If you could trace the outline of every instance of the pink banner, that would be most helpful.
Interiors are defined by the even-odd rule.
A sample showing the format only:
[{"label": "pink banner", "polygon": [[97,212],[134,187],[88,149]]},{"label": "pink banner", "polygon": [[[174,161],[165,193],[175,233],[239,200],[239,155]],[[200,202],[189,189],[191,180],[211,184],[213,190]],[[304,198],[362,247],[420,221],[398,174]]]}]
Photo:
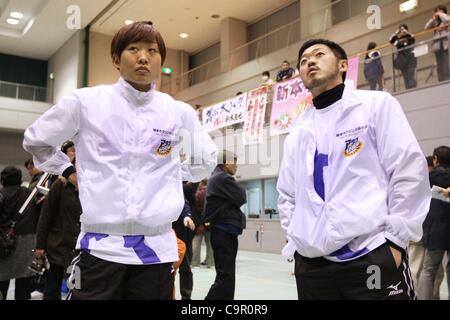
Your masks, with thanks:
[{"label": "pink banner", "polygon": [[[292,127],[299,116],[304,110],[312,106],[312,96],[308,89],[306,89],[300,77],[296,77],[296,78],[276,84],[274,87],[274,95],[272,105],[272,110],[270,124],[270,135],[272,136],[287,133],[291,131]],[[346,85],[356,89],[358,78],[358,72],[359,60],[357,56],[348,60],[348,69],[345,81]]]}]

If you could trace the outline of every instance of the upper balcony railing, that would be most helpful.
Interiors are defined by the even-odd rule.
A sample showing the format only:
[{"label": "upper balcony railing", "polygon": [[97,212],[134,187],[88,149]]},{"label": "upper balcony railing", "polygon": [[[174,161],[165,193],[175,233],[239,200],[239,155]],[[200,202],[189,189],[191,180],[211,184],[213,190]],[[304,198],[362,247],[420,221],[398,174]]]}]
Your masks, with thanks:
[{"label": "upper balcony railing", "polygon": [[0,97],[7,97],[16,99],[20,99],[45,102],[47,101],[47,88],[43,87],[26,85],[17,83],[8,82],[0,81]]},{"label": "upper balcony railing", "polygon": [[[318,8],[308,15],[302,17],[276,29],[243,45],[236,48],[231,51],[173,78],[165,80],[161,85],[161,91],[173,94],[201,82],[206,81],[216,76],[226,73],[247,62],[254,60],[283,48],[287,48],[291,45],[298,42],[302,39],[318,33],[324,32],[329,29],[334,25],[341,22],[346,19],[366,12],[367,5],[375,1],[361,0],[336,0],[322,7]],[[380,6],[393,2],[393,0],[378,0]]]},{"label": "upper balcony railing", "polygon": [[[433,43],[439,40],[431,35],[437,28],[418,33],[414,35],[416,40],[415,44],[399,51],[390,44],[385,44],[374,49],[381,51],[380,59],[384,69],[384,73],[382,77],[383,84],[383,90],[392,93],[398,93],[425,87],[443,82],[450,82],[450,78],[445,79],[442,70],[438,70],[435,54],[432,50]],[[400,51],[409,50],[413,52],[415,59],[412,66],[412,72],[408,75],[404,72],[393,67],[393,62]],[[358,80],[358,89],[363,89],[368,90],[370,87],[368,82],[365,78],[364,73],[366,51],[353,55],[359,57]],[[269,85],[269,95],[265,117],[264,126],[269,126],[272,110],[272,101],[273,91],[276,84]],[[225,135],[229,129],[238,130],[243,129],[244,123],[237,124],[213,131],[212,134]],[[414,81],[412,87],[406,88],[406,76],[412,76]],[[447,38],[450,44],[450,33]],[[446,26],[450,27],[450,23]],[[450,61],[447,62],[450,66]]]}]

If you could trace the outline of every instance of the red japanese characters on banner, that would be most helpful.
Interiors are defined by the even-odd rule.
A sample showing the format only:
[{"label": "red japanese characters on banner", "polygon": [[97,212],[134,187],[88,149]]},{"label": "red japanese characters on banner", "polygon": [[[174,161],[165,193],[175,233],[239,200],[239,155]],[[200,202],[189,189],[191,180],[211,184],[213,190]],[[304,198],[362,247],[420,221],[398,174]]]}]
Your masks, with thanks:
[{"label": "red japanese characters on banner", "polygon": [[245,122],[246,93],[243,94],[228,100],[204,109],[202,114],[202,118],[203,126],[208,132],[225,127],[238,123]]},{"label": "red japanese characters on banner", "polygon": [[245,120],[244,127],[243,141],[244,145],[254,144],[258,144],[263,142],[263,130],[265,114],[267,102],[267,97],[269,88],[266,86],[251,91],[247,93],[247,115]]}]

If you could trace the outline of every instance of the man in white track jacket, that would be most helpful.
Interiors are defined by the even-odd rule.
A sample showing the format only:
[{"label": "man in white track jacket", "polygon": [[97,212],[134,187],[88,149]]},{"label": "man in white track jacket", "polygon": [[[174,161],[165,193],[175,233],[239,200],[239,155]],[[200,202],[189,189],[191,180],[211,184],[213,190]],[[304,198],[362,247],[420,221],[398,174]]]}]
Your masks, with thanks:
[{"label": "man in white track jacket", "polygon": [[338,44],[324,39],[314,39],[305,43],[300,50],[298,59],[300,75],[305,85],[312,93],[314,106],[304,112],[299,119],[299,124],[285,140],[284,154],[277,186],[280,195],[278,204],[282,227],[286,230],[288,242],[282,252],[287,256],[294,256],[296,263],[295,270],[299,299],[415,299],[414,291],[405,250],[409,240],[418,241],[422,234],[422,223],[429,209],[430,193],[426,161],[399,103],[389,93],[370,91],[353,90],[343,85],[348,66],[346,53]]},{"label": "man in white track jacket", "polygon": [[[217,148],[207,133],[201,126],[194,110],[188,105],[155,90],[155,82],[160,75],[166,52],[163,38],[150,22],[137,22],[120,29],[112,41],[111,52],[114,66],[120,71],[120,79],[116,84],[76,90],[53,107],[26,130],[23,147],[33,155],[36,166],[45,172],[62,175],[78,188],[83,211],[81,218],[81,231],[76,246],[82,252],[73,262],[73,273],[70,278],[75,288],[68,296],[72,299],[171,299],[173,284],[171,273],[172,263],[178,260],[177,243],[172,227],[182,211],[184,203],[181,179],[195,182],[209,176],[216,165]],[[71,138],[77,147],[77,173],[66,155],[57,150],[57,146]],[[180,156],[181,152],[186,160],[181,163]]]}]

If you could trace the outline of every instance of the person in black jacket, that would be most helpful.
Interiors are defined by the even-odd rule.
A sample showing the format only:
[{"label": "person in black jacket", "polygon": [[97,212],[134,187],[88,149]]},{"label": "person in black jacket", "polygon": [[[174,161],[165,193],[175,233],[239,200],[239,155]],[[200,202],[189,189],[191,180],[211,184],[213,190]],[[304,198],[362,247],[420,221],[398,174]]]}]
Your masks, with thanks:
[{"label": "person in black jacket", "polygon": [[18,216],[18,211],[30,194],[31,191],[24,187],[21,187],[22,179],[22,173],[17,167],[6,167],[1,173],[0,181],[3,186],[0,190],[0,228],[8,228],[12,221],[16,221],[14,230],[17,236],[17,246],[10,256],[5,259],[0,261],[0,292],[5,300],[11,279],[16,279],[15,286],[15,300],[25,300],[30,299],[32,290],[31,285],[31,278],[32,274],[28,267],[31,263],[36,239],[35,238],[37,221],[39,217],[35,204],[32,201],[22,216]]},{"label": "person in black jacket", "polygon": [[194,217],[192,208],[195,206],[195,193],[199,183],[191,183],[187,182],[183,184],[183,192],[185,200],[185,204],[182,212],[178,220],[173,225],[176,234],[179,239],[184,242],[186,250],[183,260],[182,260],[178,270],[180,282],[180,294],[182,300],[191,300],[191,296],[193,288],[193,274],[191,269],[192,249],[192,240],[195,234],[194,232],[195,226],[198,222]]},{"label": "person in black jacket", "polygon": [[237,183],[233,176],[237,170],[237,157],[232,153],[228,151],[223,151],[219,153],[218,164],[212,174],[207,186],[205,199],[204,222],[205,226],[210,226],[212,248],[213,248],[216,273],[215,281],[211,287],[205,299],[208,300],[233,300],[235,289],[235,272],[236,258],[238,247],[238,237],[245,228],[246,220],[244,213],[239,208],[247,202],[245,190]]},{"label": "person in black jacket", "polygon": [[[450,259],[450,203],[439,199],[432,198],[429,212],[423,224],[423,236],[422,240],[425,248],[425,254],[423,266],[420,276],[418,290],[418,295],[419,299],[424,300],[432,299],[433,291],[433,286],[438,269],[442,262],[445,253]],[[440,146],[433,151],[433,158],[435,169],[430,172],[430,184],[446,189],[450,187],[450,147],[446,146]],[[445,270],[447,276],[448,288],[450,288],[450,263],[447,263]]]},{"label": "person in black jacket", "polygon": [[[47,195],[43,204],[37,230],[37,241],[36,245],[35,256],[39,258],[46,254],[50,264],[50,269],[45,273],[44,286],[44,300],[61,300],[61,285],[67,269],[76,254],[75,247],[77,238],[80,232],[80,217],[82,210],[77,189],[63,177],[59,177],[52,185]],[[75,164],[75,147],[73,142],[69,141],[64,143],[61,149],[71,160],[72,164]]]},{"label": "person in black jacket", "polygon": [[408,26],[402,23],[397,30],[390,38],[390,43],[394,45],[398,49],[394,63],[394,68],[400,70],[404,79],[405,87],[407,89],[414,88],[417,84],[415,78],[415,71],[417,64],[417,60],[411,47],[415,42],[415,38],[408,30]]}]

